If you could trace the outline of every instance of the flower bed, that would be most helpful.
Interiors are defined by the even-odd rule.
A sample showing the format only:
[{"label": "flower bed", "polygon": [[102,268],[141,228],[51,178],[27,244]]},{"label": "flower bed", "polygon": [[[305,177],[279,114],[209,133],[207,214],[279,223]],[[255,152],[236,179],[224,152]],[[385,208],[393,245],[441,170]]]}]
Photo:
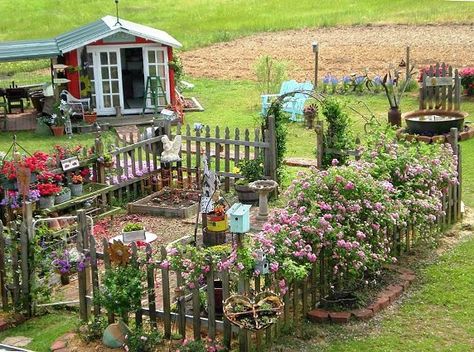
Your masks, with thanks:
[{"label": "flower bed", "polygon": [[263,275],[261,260],[265,261],[269,272],[274,274],[279,281],[280,291],[283,295],[288,290],[288,284],[306,279],[314,265],[324,259],[325,292],[330,295],[342,292],[353,292],[377,279],[384,264],[396,262],[396,257],[402,244],[390,236],[397,228],[405,228],[409,225],[418,235],[417,239],[431,244],[437,233],[434,229],[439,218],[444,212],[441,200],[448,187],[457,183],[457,159],[449,145],[429,145],[401,142],[395,143],[394,133],[376,135],[369,141],[361,160],[341,166],[334,165],[325,170],[312,169],[309,173],[301,172],[286,193],[289,200],[286,207],[275,212],[261,232],[254,236],[247,236],[242,246],[232,248],[230,255],[218,256],[207,255],[191,246],[176,246],[168,249],[169,262],[165,261],[162,265],[181,272],[187,284],[192,285],[203,280],[210,267],[226,270],[248,277]]}]

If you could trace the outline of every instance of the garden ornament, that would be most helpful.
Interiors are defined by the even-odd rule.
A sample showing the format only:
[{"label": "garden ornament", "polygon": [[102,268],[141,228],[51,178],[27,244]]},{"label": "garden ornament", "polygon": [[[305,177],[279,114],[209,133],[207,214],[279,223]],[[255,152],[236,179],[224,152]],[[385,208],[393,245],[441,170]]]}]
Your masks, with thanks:
[{"label": "garden ornament", "polygon": [[271,291],[265,291],[255,296],[254,299],[238,294],[230,296],[224,303],[224,314],[229,321],[240,328],[252,331],[256,331],[264,329],[275,323],[283,310],[284,304],[281,298]]},{"label": "garden ornament", "polygon": [[123,242],[119,241],[115,241],[111,244],[109,244],[109,253],[110,259],[112,264],[120,266],[124,266],[128,264],[130,260],[130,256],[129,249]]},{"label": "garden ornament", "polygon": [[165,134],[162,138],[163,147],[163,151],[161,154],[161,162],[169,162],[180,161],[181,159],[179,155],[181,148],[181,135],[177,135],[173,140],[174,141],[170,141],[168,136],[166,135]]}]

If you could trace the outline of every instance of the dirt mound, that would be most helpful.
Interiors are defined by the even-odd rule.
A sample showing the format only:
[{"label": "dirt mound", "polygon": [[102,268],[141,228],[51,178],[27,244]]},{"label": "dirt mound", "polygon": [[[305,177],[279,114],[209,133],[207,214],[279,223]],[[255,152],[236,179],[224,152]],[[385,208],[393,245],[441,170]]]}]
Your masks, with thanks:
[{"label": "dirt mound", "polygon": [[243,38],[230,42],[217,44],[183,53],[182,57],[186,73],[196,77],[235,79],[255,79],[253,67],[257,58],[262,55],[270,55],[276,58],[287,60],[291,63],[290,76],[296,79],[312,79],[314,75],[314,56],[311,45],[314,40],[318,41],[320,49],[319,64],[319,77],[322,78],[324,74],[330,73],[341,77],[346,74],[363,72],[367,68],[370,72],[381,74],[391,65],[397,65],[405,56],[405,49],[408,44],[411,48],[412,61],[417,67],[439,62],[446,62],[457,68],[474,65],[474,24],[450,24],[448,25],[405,25],[361,26],[292,30],[291,31],[264,33]]}]

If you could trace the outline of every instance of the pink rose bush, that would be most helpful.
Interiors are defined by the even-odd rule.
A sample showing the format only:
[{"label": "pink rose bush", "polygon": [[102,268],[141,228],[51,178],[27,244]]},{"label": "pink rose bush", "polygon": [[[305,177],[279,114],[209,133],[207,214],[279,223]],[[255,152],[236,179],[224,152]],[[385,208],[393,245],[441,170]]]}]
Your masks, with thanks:
[{"label": "pink rose bush", "polygon": [[212,269],[229,272],[234,275],[250,277],[261,275],[258,264],[263,258],[268,264],[269,272],[275,276],[280,292],[284,294],[291,282],[303,280],[308,276],[313,266],[318,265],[324,259],[328,284],[336,290],[352,290],[379,275],[383,264],[394,262],[392,230],[398,227],[403,228],[410,224],[417,231],[419,240],[431,241],[436,234],[429,230],[443,213],[441,199],[450,185],[457,183],[457,160],[449,145],[432,145],[395,142],[394,136],[389,133],[376,135],[370,140],[360,160],[340,166],[336,163],[325,170],[312,169],[308,172],[301,172],[285,192],[289,203],[283,208],[273,212],[268,222],[258,234],[246,236],[242,247],[228,247],[228,252],[217,255],[210,249],[197,249],[191,246],[169,248],[167,259],[172,270],[179,270],[188,287],[204,282],[205,275]]}]

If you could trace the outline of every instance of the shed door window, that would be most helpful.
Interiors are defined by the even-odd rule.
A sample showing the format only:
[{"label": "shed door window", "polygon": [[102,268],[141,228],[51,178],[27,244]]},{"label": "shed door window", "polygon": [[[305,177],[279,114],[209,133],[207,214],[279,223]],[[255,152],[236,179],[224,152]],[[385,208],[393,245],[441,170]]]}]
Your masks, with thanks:
[{"label": "shed door window", "polygon": [[109,52],[100,52],[100,69],[102,82],[103,108],[112,108],[120,105],[120,88],[119,69],[118,56],[116,52],[111,51]]},{"label": "shed door window", "polygon": [[[146,59],[145,66],[145,83],[148,76],[156,76],[160,77],[162,82],[164,91],[167,98],[168,104],[170,101],[169,82],[168,61],[167,52],[165,48],[144,48],[145,52],[144,58]],[[164,107],[166,104],[165,99],[160,98],[159,105]],[[151,108],[151,102],[149,98],[147,101],[147,106]]]}]

